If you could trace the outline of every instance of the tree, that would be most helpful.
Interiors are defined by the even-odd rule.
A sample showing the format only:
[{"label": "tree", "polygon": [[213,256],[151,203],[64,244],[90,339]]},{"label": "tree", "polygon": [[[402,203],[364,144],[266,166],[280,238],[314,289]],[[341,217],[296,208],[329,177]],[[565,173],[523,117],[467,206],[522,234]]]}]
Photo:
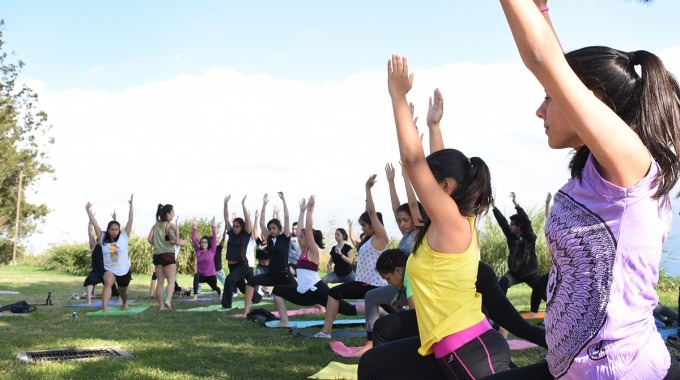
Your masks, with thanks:
[{"label": "tree", "polygon": [[[48,147],[55,141],[49,134],[51,126],[47,124],[47,114],[37,108],[38,95],[25,84],[20,84],[16,81],[25,63],[16,59],[3,50],[4,21],[0,19],[0,220],[5,221],[0,229],[0,240],[13,239],[20,171],[23,177],[19,224],[19,237],[25,237],[34,231],[37,223],[49,212],[46,204],[32,204],[26,201],[23,195],[24,190],[36,182],[41,176],[53,173],[55,169],[49,164]],[[5,262],[6,254],[4,250],[5,244],[0,244],[0,263]]]}]

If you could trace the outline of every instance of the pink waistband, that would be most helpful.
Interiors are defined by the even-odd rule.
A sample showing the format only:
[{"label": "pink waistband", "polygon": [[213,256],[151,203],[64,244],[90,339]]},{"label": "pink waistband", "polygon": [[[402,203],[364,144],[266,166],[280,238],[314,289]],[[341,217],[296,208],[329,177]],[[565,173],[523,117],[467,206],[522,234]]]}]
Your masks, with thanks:
[{"label": "pink waistband", "polygon": [[450,335],[437,342],[432,346],[435,357],[440,358],[445,356],[451,353],[477,337],[492,328],[487,319],[485,318],[477,324],[453,334]]}]

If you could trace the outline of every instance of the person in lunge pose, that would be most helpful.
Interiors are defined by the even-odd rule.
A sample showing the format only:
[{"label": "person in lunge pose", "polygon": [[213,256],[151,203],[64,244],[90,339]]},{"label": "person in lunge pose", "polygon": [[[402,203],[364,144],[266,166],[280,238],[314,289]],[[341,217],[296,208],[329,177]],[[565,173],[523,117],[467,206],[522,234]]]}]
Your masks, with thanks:
[{"label": "person in lunge pose", "polygon": [[128,250],[129,236],[132,230],[133,216],[133,195],[130,196],[129,203],[129,212],[128,221],[123,231],[120,230],[120,223],[114,220],[110,221],[107,226],[106,230],[103,234],[91,209],[92,204],[89,201],[86,205],[86,210],[98,241],[102,248],[102,255],[105,272],[103,276],[104,284],[104,288],[102,296],[102,311],[107,313],[108,307],[108,303],[111,297],[113,284],[117,285],[122,303],[122,310],[128,310],[128,298],[127,289],[132,277],[131,278],[130,262],[128,254]]},{"label": "person in lunge pose", "polygon": [[215,266],[216,244],[216,233],[215,218],[213,217],[211,221],[211,236],[203,236],[199,241],[197,233],[197,225],[195,220],[192,220],[192,225],[191,240],[196,256],[196,271],[193,282],[194,300],[198,298],[199,283],[207,283],[213,290],[217,292],[219,298],[221,294],[221,289],[217,286],[217,282]]},{"label": "person in lunge pose", "polygon": [[409,74],[406,58],[393,55],[388,64],[388,87],[394,111],[401,161],[427,214],[423,228],[419,232],[414,251],[407,263],[406,270],[413,293],[419,336],[402,339],[374,347],[361,357],[358,374],[360,379],[375,379],[396,377],[470,379],[489,375],[509,369],[510,351],[507,342],[489,323],[482,312],[481,297],[475,287],[478,265],[478,240],[475,226],[477,217],[487,212],[492,202],[491,177],[486,163],[480,157],[468,157],[456,149],[441,149],[426,157],[410,112],[406,96],[412,86],[413,76]]}]

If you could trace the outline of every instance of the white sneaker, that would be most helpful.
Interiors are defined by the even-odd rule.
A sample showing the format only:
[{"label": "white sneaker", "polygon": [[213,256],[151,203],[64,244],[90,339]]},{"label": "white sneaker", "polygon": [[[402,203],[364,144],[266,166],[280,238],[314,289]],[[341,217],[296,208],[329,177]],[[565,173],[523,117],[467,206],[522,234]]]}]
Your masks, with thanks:
[{"label": "white sneaker", "polygon": [[320,331],[312,336],[312,337],[317,338],[331,339],[332,338],[331,334],[328,334],[322,331]]}]

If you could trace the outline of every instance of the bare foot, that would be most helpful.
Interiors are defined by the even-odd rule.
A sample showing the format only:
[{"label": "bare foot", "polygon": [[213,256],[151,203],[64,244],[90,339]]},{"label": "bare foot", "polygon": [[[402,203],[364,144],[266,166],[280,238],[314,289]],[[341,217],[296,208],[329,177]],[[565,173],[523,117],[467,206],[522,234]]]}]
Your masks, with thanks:
[{"label": "bare foot", "polygon": [[194,295],[192,299],[192,301],[197,301],[198,297],[198,295]]},{"label": "bare foot", "polygon": [[360,357],[364,353],[368,351],[373,348],[373,346],[372,341],[369,341],[360,349],[353,354],[357,357]]},{"label": "bare foot", "polygon": [[128,310],[128,305],[127,301],[125,302],[124,302],[121,309],[125,311],[126,310]]},{"label": "bare foot", "polygon": [[166,302],[164,302],[165,309],[171,312],[173,311],[172,306],[171,308],[170,302],[169,304],[166,300]]},{"label": "bare foot", "polygon": [[289,327],[288,323],[281,322],[277,324],[274,327],[278,328],[282,328]]}]

